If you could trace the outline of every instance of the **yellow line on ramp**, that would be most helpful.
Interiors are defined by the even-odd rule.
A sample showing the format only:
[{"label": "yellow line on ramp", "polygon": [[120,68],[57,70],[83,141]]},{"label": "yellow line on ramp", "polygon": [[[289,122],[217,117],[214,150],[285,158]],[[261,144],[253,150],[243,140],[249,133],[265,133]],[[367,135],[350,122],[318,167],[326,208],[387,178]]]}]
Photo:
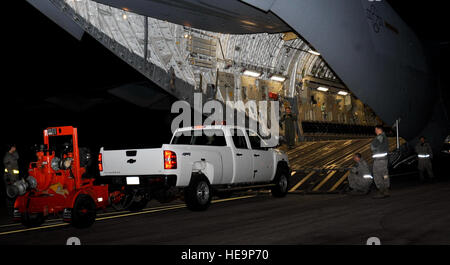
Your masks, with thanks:
[{"label": "yellow line on ramp", "polygon": [[313,171],[312,171],[292,188],[291,189],[289,192],[292,192],[296,190],[303,184],[313,175],[317,172]]},{"label": "yellow line on ramp", "polygon": [[346,180],[350,173],[350,171],[347,171],[341,178],[329,191],[330,192],[332,192],[336,190],[343,181],[344,183],[345,178]]},{"label": "yellow line on ramp", "polygon": [[318,191],[332,176],[338,171],[333,171],[329,173],[326,178],[321,181],[313,190],[314,191]]}]

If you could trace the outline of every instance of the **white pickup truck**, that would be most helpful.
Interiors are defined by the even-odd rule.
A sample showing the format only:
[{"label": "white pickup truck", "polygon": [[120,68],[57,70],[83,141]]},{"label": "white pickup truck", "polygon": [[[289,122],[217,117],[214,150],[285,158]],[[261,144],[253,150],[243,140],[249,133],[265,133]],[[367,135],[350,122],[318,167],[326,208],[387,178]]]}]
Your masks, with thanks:
[{"label": "white pickup truck", "polygon": [[218,125],[216,126],[202,126],[177,129],[172,137],[170,144],[165,144],[160,148],[149,149],[107,150],[101,148],[99,156],[100,176],[112,179],[112,183],[117,184],[127,191],[129,196],[127,208],[134,210],[139,210],[145,207],[149,199],[155,198],[163,202],[174,198],[177,194],[181,194],[190,210],[206,210],[210,204],[212,195],[225,196],[229,195],[234,191],[247,189],[270,188],[273,197],[284,197],[287,193],[290,172],[289,163],[287,155],[278,150],[267,147],[264,140],[256,133],[248,129],[232,126]]}]

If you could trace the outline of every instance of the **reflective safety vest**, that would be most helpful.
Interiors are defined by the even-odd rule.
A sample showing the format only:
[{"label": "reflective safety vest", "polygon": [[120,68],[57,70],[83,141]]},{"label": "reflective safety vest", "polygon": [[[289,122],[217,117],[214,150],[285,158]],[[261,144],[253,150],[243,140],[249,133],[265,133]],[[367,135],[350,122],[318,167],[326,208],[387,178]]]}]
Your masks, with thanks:
[{"label": "reflective safety vest", "polygon": [[18,169],[12,169],[11,172],[8,172],[10,171],[6,168],[4,169],[5,173],[9,173],[13,174],[14,175],[19,175],[19,173],[20,173]]},{"label": "reflective safety vest", "polygon": [[380,159],[387,158],[389,150],[389,147],[388,140],[384,132],[383,133],[375,137],[371,144],[371,149],[373,154],[372,158],[376,159]]}]

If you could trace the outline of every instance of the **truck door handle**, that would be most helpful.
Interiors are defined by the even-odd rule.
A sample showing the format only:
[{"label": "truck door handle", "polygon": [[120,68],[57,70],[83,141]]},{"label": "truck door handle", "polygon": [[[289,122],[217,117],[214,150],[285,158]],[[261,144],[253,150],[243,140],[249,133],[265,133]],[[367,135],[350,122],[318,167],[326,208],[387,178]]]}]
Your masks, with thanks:
[{"label": "truck door handle", "polygon": [[254,154],[254,157],[260,157],[260,155],[258,154]]},{"label": "truck door handle", "polygon": [[132,159],[130,159],[126,162],[132,164],[136,162],[136,160]]},{"label": "truck door handle", "polygon": [[244,155],[240,153],[239,153],[235,154],[240,157]]},{"label": "truck door handle", "polygon": [[205,158],[201,158],[201,161],[206,161],[206,159]]},{"label": "truck door handle", "polygon": [[188,152],[184,153],[181,155],[186,156],[190,156],[192,154]]}]

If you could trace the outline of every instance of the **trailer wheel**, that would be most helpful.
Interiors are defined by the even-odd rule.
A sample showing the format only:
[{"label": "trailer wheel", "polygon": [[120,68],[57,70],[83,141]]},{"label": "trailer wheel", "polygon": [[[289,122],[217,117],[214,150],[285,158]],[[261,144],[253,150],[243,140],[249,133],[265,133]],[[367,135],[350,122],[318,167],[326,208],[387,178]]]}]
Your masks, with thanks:
[{"label": "trailer wheel", "polygon": [[203,175],[193,175],[189,186],[185,188],[185,201],[187,206],[190,210],[197,211],[201,211],[206,210],[209,206],[211,202],[212,193],[210,184],[207,178]]},{"label": "trailer wheel", "polygon": [[81,228],[86,228],[91,226],[95,222],[96,216],[96,205],[94,201],[90,196],[85,194],[82,194],[77,197],[74,206],[72,210],[72,217],[71,222],[74,227]]},{"label": "trailer wheel", "polygon": [[43,224],[45,220],[45,218],[42,213],[38,213],[34,214],[25,213],[21,215],[21,223],[25,226],[29,228],[33,227],[37,227]]},{"label": "trailer wheel", "polygon": [[289,179],[289,170],[284,167],[282,167],[278,166],[277,169],[275,177],[273,182],[276,186],[272,187],[271,190],[272,196],[275,197],[281,198],[286,196],[288,192]]}]

